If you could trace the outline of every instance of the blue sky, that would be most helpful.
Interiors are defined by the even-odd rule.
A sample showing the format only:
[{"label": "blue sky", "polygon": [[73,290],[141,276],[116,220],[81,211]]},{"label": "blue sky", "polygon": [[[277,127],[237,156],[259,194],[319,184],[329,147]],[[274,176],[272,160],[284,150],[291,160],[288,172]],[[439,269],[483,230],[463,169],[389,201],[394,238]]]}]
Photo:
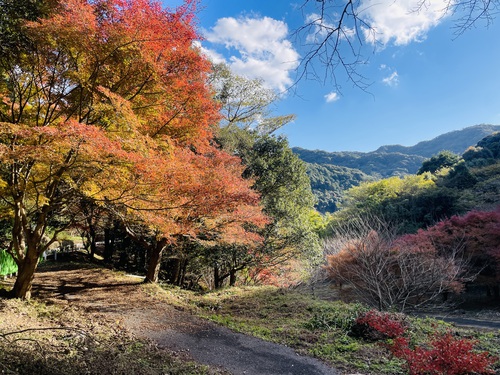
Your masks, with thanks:
[{"label": "blue sky", "polygon": [[[341,69],[337,71],[337,85],[331,80],[300,80],[292,91],[285,93],[276,107],[275,115],[294,113],[297,119],[282,129],[292,146],[331,151],[373,151],[382,145],[393,144],[412,145],[450,131],[481,123],[500,124],[500,18],[487,27],[483,21],[457,38],[454,32],[457,16],[448,16],[442,12],[444,0],[430,0],[421,12],[414,12],[415,0],[360,0],[364,16],[377,33],[377,45],[364,35],[358,35],[363,42],[362,56],[368,60],[358,71],[371,83],[366,91],[357,88],[343,76]],[[252,78],[261,77],[270,88],[282,91],[294,83],[299,60],[308,50],[292,33],[315,12],[313,0],[307,7],[300,9],[301,0],[244,0],[202,0],[198,20],[200,29],[205,39],[201,45],[214,60],[227,62],[235,73]],[[174,6],[180,1],[164,0],[165,5]],[[308,35],[302,34],[303,41]]]}]

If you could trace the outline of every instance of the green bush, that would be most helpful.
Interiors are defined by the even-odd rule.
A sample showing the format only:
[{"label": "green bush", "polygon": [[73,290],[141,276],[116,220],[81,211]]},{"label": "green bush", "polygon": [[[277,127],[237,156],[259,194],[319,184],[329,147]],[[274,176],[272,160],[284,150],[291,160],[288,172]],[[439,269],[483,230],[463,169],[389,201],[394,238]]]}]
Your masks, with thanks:
[{"label": "green bush", "polygon": [[365,308],[360,304],[345,304],[341,302],[334,302],[329,306],[313,311],[313,316],[305,325],[307,329],[314,330],[323,330],[327,331],[332,330],[340,330],[347,334],[350,331],[360,313],[364,312]]},{"label": "green bush", "polygon": [[16,272],[18,268],[11,255],[9,254],[4,250],[0,250],[0,276],[2,276]]}]

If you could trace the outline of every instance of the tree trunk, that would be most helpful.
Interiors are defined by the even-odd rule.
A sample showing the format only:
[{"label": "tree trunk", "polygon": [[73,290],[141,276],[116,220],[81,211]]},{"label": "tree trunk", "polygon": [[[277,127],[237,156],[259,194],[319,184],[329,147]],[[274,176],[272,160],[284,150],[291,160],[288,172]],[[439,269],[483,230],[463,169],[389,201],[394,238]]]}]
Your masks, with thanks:
[{"label": "tree trunk", "polygon": [[167,244],[166,240],[161,240],[151,247],[149,263],[144,282],[149,283],[157,283],[158,281],[159,273],[161,265],[162,256]]},{"label": "tree trunk", "polygon": [[237,280],[236,277],[237,270],[233,268],[230,271],[230,277],[229,284],[231,287],[235,286],[236,280]]},{"label": "tree trunk", "polygon": [[187,259],[183,259],[182,263],[181,272],[179,278],[179,284],[177,285],[181,286],[184,284],[186,273],[188,263],[188,259],[186,258]]},{"label": "tree trunk", "polygon": [[110,263],[112,257],[113,251],[111,239],[111,231],[108,227],[104,229],[104,251],[103,256],[105,264],[106,263]]},{"label": "tree trunk", "polygon": [[116,221],[112,228],[110,223],[104,230],[104,253],[103,255],[105,263],[113,263],[113,256],[116,248],[115,243],[116,236],[118,228]]},{"label": "tree trunk", "polygon": [[94,261],[96,252],[96,232],[93,226],[92,225],[89,227],[89,231],[90,249],[90,260],[93,261]]},{"label": "tree trunk", "polygon": [[220,277],[219,267],[216,265],[214,265],[214,289],[218,289],[222,287],[222,281]]},{"label": "tree trunk", "polygon": [[25,258],[21,264],[18,268],[18,275],[11,293],[14,298],[18,298],[28,300],[31,298],[32,281],[33,281],[35,271],[37,267],[39,260],[39,254],[34,250],[28,249],[28,251]]},{"label": "tree trunk", "polygon": [[172,257],[167,259],[165,273],[166,271],[166,279],[168,283],[175,285],[180,286],[181,263],[181,259],[177,257]]}]

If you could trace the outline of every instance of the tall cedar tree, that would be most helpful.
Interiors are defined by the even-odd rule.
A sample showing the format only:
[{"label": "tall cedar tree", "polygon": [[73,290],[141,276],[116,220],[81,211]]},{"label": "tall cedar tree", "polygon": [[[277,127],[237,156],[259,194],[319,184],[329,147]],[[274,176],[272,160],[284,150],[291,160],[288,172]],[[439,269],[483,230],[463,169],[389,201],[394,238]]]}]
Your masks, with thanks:
[{"label": "tall cedar tree", "polygon": [[8,249],[20,269],[12,292],[15,297],[29,298],[34,274],[41,254],[55,241],[60,232],[75,224],[77,202],[84,197],[109,208],[129,227],[140,225],[149,234],[151,259],[147,280],[155,281],[162,252],[175,235],[196,235],[200,230],[216,232],[218,236],[242,242],[259,240],[258,236],[244,231],[244,223],[262,224],[266,220],[259,207],[259,196],[250,189],[251,182],[241,179],[242,168],[239,159],[211,147],[212,127],[218,120],[218,110],[207,84],[207,76],[210,65],[192,45],[197,36],[193,22],[196,1],[189,0],[174,10],[164,10],[158,2],[146,0],[68,0],[57,3],[45,19],[19,21],[21,33],[31,43],[24,43],[14,55],[0,57],[0,165],[1,212],[12,219],[12,238]]}]

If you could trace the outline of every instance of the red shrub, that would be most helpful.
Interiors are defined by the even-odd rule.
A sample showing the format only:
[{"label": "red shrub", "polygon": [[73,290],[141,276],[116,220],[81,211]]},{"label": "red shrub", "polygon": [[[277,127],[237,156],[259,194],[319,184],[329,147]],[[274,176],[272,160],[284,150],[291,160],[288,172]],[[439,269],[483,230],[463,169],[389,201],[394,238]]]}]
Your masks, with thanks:
[{"label": "red shrub", "polygon": [[490,356],[488,352],[477,353],[472,350],[477,342],[470,340],[455,338],[451,333],[443,335],[435,334],[430,344],[429,348],[421,347],[410,348],[408,338],[400,337],[395,338],[390,348],[393,354],[397,357],[406,361],[406,365],[410,375],[456,375],[479,374],[495,374],[489,367],[498,359]]},{"label": "red shrub", "polygon": [[356,319],[353,331],[366,339],[380,339],[395,338],[404,334],[406,330],[406,328],[397,314],[391,314],[375,310],[371,310],[362,314]]}]

